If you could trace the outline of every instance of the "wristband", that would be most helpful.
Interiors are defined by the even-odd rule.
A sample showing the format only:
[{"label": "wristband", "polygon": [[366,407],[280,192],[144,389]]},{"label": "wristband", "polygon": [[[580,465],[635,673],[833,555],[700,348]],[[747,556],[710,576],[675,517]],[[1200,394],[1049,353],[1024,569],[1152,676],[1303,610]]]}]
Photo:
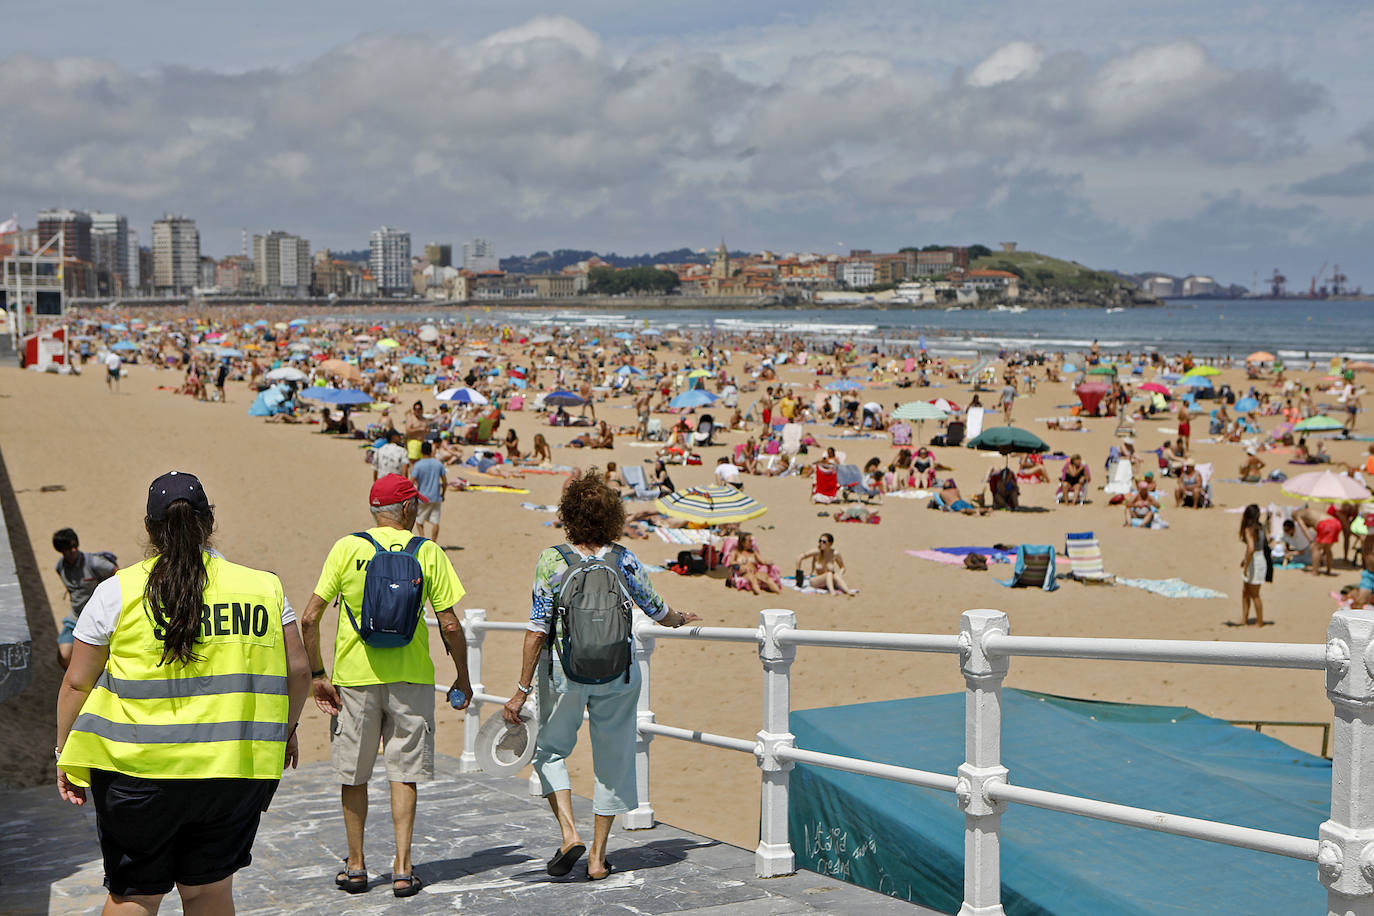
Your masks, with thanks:
[{"label": "wristband", "polygon": [[516,686],[519,691],[524,695],[529,696],[532,692],[535,686],[532,684],[528,687],[523,686],[517,682]]},{"label": "wristband", "polygon": [[323,677],[327,674],[326,669],[322,668],[317,670],[313,670],[311,673],[312,678],[318,678]]}]

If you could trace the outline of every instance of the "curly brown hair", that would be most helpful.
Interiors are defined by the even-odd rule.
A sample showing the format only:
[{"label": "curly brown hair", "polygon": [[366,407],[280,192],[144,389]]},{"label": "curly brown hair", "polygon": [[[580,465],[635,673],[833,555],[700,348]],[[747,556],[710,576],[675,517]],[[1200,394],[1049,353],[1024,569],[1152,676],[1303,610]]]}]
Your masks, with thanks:
[{"label": "curly brown hair", "polygon": [[617,491],[609,485],[598,469],[594,467],[570,480],[564,490],[559,504],[558,515],[570,543],[600,546],[612,543],[621,536],[625,522],[624,506]]}]

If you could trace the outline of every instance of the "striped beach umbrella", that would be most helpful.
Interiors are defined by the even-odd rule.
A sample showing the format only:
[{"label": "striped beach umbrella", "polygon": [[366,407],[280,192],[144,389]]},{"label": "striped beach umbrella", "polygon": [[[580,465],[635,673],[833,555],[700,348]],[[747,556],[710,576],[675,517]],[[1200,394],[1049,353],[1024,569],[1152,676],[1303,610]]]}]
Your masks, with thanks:
[{"label": "striped beach umbrella", "polygon": [[1343,429],[1343,423],[1327,415],[1320,414],[1302,420],[1294,426],[1294,430],[1300,432],[1309,432],[1332,431]]},{"label": "striped beach umbrella", "polygon": [[925,401],[914,401],[903,404],[894,410],[892,415],[893,419],[912,420],[919,422],[930,419],[943,419],[949,411],[933,403]]},{"label": "striped beach umbrella", "polygon": [[655,508],[669,516],[712,526],[723,524],[744,522],[759,517],[767,511],[767,507],[752,497],[730,486],[713,485],[676,491],[655,501]]}]

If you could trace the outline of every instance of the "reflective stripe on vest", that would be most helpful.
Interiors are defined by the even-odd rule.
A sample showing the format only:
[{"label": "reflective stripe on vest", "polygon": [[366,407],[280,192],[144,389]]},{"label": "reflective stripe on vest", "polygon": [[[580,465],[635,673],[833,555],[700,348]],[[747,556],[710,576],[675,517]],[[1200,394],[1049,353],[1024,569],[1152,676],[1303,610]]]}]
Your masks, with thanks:
[{"label": "reflective stripe on vest", "polygon": [[106,668],[87,698],[63,748],[59,765],[77,785],[87,785],[91,768],[150,778],[281,778],[289,712],[287,665],[280,621],[284,598],[280,581],[273,574],[233,564],[217,556],[205,556],[207,577],[194,651],[196,658],[186,665],[172,660],[162,664],[163,638],[142,596],[155,559],[118,571],[122,611],[110,643]]}]

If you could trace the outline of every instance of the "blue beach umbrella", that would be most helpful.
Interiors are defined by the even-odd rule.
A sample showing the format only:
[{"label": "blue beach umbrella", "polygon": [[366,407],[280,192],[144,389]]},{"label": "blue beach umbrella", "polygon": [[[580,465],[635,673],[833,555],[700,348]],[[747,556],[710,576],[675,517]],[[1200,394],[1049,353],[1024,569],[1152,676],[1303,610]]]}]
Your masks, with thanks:
[{"label": "blue beach umbrella", "polygon": [[705,390],[693,388],[683,392],[669,401],[669,406],[675,408],[691,408],[708,405],[717,401],[717,396]]},{"label": "blue beach umbrella", "polygon": [[307,389],[301,393],[300,397],[332,404],[365,404],[372,403],[372,398],[363,392],[353,389],[336,389],[315,387]]},{"label": "blue beach umbrella", "polygon": [[863,384],[850,379],[842,379],[830,383],[825,386],[828,391],[853,391],[863,389]]},{"label": "blue beach umbrella", "polygon": [[613,335],[616,339],[625,340],[633,340],[635,335],[629,332],[621,331],[622,332],[617,332]]},{"label": "blue beach umbrella", "polygon": [[130,341],[120,341],[111,347],[112,350],[120,350],[129,351],[138,349],[137,345]]},{"label": "blue beach umbrella", "polygon": [[427,361],[422,358],[415,356],[406,356],[399,360],[400,363],[404,365],[419,366],[428,366]]},{"label": "blue beach umbrella", "polygon": [[129,327],[125,324],[121,323],[117,323],[109,326],[111,330],[118,331],[127,331]]},{"label": "blue beach umbrella", "polygon": [[642,376],[645,375],[643,371],[633,366],[627,365],[622,365],[617,371],[618,374],[623,375],[630,375],[630,374]]},{"label": "blue beach umbrella", "polygon": [[1187,375],[1180,379],[1179,384],[1185,387],[1204,389],[1213,388],[1212,384],[1210,380],[1204,376],[1198,375]]},{"label": "blue beach umbrella", "polygon": [[224,347],[222,348],[217,348],[215,352],[215,356],[222,358],[240,358],[245,354],[241,351],[233,348]]},{"label": "blue beach umbrella", "polygon": [[1063,364],[1062,371],[1067,374],[1068,373],[1074,373],[1078,371],[1078,367],[1074,364],[1067,362]]},{"label": "blue beach umbrella", "polygon": [[298,318],[292,320],[288,322],[288,326],[295,327],[299,327],[308,324],[307,320],[302,318]]},{"label": "blue beach umbrella", "polygon": [[1237,401],[1234,406],[1235,410],[1240,413],[1246,413],[1258,409],[1259,403],[1254,397],[1244,397]]},{"label": "blue beach umbrella", "polygon": [[579,406],[586,403],[584,399],[575,393],[564,390],[557,390],[545,396],[543,403],[550,406]]}]

